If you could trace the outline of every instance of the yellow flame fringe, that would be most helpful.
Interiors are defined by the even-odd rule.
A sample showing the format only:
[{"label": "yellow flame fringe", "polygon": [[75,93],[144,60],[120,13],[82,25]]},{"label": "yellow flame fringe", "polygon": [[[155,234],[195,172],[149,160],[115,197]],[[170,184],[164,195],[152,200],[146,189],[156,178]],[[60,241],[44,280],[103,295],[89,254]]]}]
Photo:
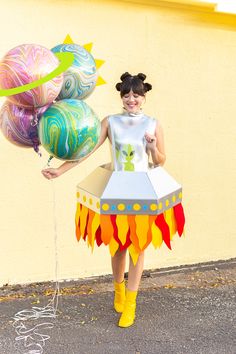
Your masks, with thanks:
[{"label": "yellow flame fringe", "polygon": [[[99,247],[102,243],[109,246],[111,256],[114,256],[118,249],[123,249],[127,248],[135,265],[141,252],[147,248],[150,243],[152,243],[155,249],[160,248],[164,240],[162,232],[156,224],[155,221],[158,215],[112,215],[98,214],[85,206],[78,203],[75,218],[77,240],[79,241],[82,238],[87,241],[88,246],[90,246],[93,252],[95,240]],[[170,234],[170,240],[172,240],[177,231],[177,226],[173,207],[163,213],[164,218],[164,222],[168,225]]]}]

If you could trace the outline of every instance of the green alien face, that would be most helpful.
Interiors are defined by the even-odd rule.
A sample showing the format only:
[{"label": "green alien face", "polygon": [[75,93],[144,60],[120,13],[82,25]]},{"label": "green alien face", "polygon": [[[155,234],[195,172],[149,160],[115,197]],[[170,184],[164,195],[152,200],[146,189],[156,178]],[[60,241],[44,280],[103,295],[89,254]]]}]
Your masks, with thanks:
[{"label": "green alien face", "polygon": [[[133,160],[135,153],[135,151],[131,144],[125,144],[119,147],[117,143],[116,148],[116,157],[124,166],[124,170],[127,171],[134,171],[134,165],[131,161]],[[123,161],[125,162],[121,161],[120,160],[121,157]]]}]

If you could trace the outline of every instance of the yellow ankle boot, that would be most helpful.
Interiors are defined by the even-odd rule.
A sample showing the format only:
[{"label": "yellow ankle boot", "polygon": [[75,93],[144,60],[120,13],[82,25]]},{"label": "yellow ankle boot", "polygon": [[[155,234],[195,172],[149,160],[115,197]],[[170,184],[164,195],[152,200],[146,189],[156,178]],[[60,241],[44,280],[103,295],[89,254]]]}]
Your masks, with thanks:
[{"label": "yellow ankle boot", "polygon": [[122,314],[120,318],[119,323],[118,325],[121,327],[128,327],[132,325],[134,323],[135,317],[136,303],[137,291],[131,291],[127,289],[126,292],[126,296],[123,313]]},{"label": "yellow ankle boot", "polygon": [[114,282],[115,295],[114,300],[114,307],[117,313],[122,313],[124,309],[125,297],[126,299],[125,290],[125,281],[124,281],[121,283]]}]

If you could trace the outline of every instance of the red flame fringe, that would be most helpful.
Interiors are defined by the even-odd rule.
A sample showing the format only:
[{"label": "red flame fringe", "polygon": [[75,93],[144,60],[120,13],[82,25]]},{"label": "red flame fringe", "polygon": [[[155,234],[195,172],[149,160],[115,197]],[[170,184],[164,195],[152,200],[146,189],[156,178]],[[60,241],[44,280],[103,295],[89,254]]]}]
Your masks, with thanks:
[{"label": "red flame fringe", "polygon": [[180,238],[183,233],[185,221],[184,211],[181,203],[169,209],[162,214],[154,215],[108,215],[96,213],[78,202],[75,221],[76,223],[76,235],[78,242],[82,237],[93,250],[95,242],[99,247],[102,243],[108,245],[112,257],[118,249],[123,250],[128,249],[134,263],[135,265],[136,263],[140,252],[146,249],[151,242],[155,248],[159,247],[160,248],[163,242],[164,242],[169,249],[171,249],[171,240],[177,231]]}]

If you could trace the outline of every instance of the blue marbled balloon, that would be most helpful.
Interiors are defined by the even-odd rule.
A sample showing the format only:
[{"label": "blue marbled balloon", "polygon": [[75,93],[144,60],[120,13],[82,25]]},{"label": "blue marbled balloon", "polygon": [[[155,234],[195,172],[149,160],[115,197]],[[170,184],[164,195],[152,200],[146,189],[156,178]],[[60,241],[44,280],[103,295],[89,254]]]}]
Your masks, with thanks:
[{"label": "blue marbled balloon", "polygon": [[100,121],[94,112],[84,101],[73,99],[65,99],[52,104],[47,110],[40,119],[38,132],[40,141],[42,145],[49,153],[51,155],[62,160],[79,160],[89,154],[93,150],[97,143],[100,136],[101,125]]},{"label": "blue marbled balloon", "polygon": [[62,88],[58,97],[59,100],[69,98],[74,98],[83,99],[89,96],[93,91],[96,85],[97,78],[98,76],[96,68],[96,64],[94,59],[90,53],[83,47],[77,44],[63,44],[55,46],[52,50],[54,52],[69,52],[73,53],[75,58],[73,64],[64,73],[64,79]]}]

